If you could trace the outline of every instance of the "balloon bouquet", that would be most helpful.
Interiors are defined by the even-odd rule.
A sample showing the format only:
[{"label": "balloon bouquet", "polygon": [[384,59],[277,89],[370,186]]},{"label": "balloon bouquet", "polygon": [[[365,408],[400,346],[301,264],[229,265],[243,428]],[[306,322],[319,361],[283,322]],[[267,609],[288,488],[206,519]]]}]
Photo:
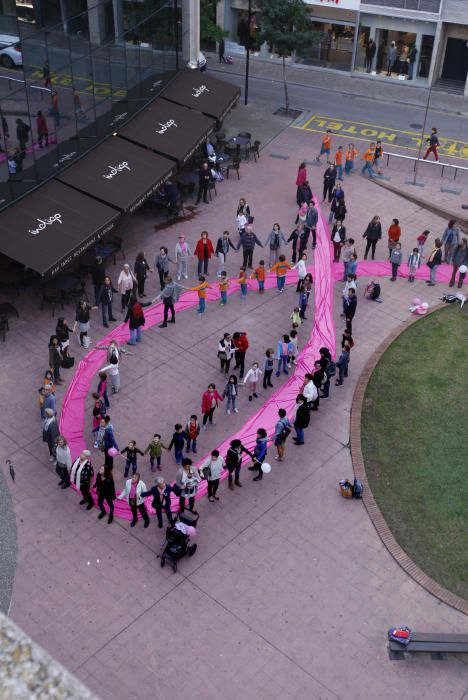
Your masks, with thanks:
[{"label": "balloon bouquet", "polygon": [[430,305],[426,302],[422,302],[419,298],[415,297],[412,301],[412,305],[409,309],[410,312],[416,315],[425,315]]}]

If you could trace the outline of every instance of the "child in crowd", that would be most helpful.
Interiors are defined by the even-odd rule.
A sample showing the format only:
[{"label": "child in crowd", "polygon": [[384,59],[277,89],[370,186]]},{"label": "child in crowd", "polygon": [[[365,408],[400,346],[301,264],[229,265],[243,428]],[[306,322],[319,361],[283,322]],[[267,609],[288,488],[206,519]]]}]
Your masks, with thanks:
[{"label": "child in crowd", "polygon": [[270,272],[276,272],[277,278],[277,288],[279,292],[283,292],[285,284],[287,272],[292,269],[290,264],[286,259],[285,255],[281,254],[277,262],[271,267]]},{"label": "child in crowd", "polygon": [[354,167],[354,162],[359,152],[355,149],[354,144],[350,143],[346,149],[345,158],[345,173],[350,174]]},{"label": "child in crowd", "polygon": [[304,280],[301,284],[298,295],[299,306],[300,312],[299,310],[300,320],[306,320],[305,312],[307,308],[309,297],[306,290]]},{"label": "child in crowd", "polygon": [[335,365],[339,371],[339,376],[336,382],[336,386],[340,386],[344,383],[344,378],[348,376],[349,354],[349,348],[346,343],[342,350],[339,358]]},{"label": "child in crowd", "polygon": [[242,211],[237,214],[237,218],[236,219],[238,232],[241,237],[245,231],[245,228],[248,223],[248,219],[246,215],[243,211]]},{"label": "child in crowd", "polygon": [[296,364],[296,358],[298,354],[298,332],[293,329],[290,333],[290,346],[288,349],[288,369],[291,369],[292,364]]},{"label": "child in crowd", "polygon": [[106,408],[103,400],[99,393],[95,392],[91,395],[94,401],[92,415],[93,413],[92,432],[97,432],[99,427],[101,419],[106,415]]},{"label": "child in crowd", "polygon": [[428,230],[424,230],[417,238],[418,247],[418,251],[420,255],[421,259],[424,259],[424,246],[428,238],[430,231]]},{"label": "child in crowd", "polygon": [[344,329],[342,334],[342,338],[341,343],[342,349],[347,345],[349,354],[354,344],[354,340],[353,340],[351,332],[346,329]]},{"label": "child in crowd", "polygon": [[352,274],[348,274],[346,283],[343,289],[342,296],[342,311],[341,316],[345,316],[347,304],[347,300],[349,296],[349,290],[353,288],[356,292],[357,287],[356,280],[356,276]]},{"label": "child in crowd", "polygon": [[226,271],[222,271],[219,275],[219,280],[218,284],[220,293],[220,306],[223,307],[227,304],[227,292],[229,287],[229,283]]},{"label": "child in crowd", "polygon": [[263,365],[263,370],[264,374],[263,381],[263,388],[267,390],[267,387],[273,387],[271,380],[272,375],[274,367],[274,351],[272,348],[268,348],[265,353]]},{"label": "child in crowd", "polygon": [[100,371],[98,377],[99,375],[99,380],[97,389],[97,393],[102,397],[106,408],[110,408],[110,403],[108,398],[107,387],[107,383],[108,379],[107,374],[108,373]]},{"label": "child in crowd", "polygon": [[125,448],[121,450],[121,454],[126,455],[126,461],[124,475],[125,479],[127,479],[129,472],[131,466],[133,475],[137,472],[137,454],[143,456],[143,452],[136,446],[136,440],[131,440]]},{"label": "child in crowd", "polygon": [[415,278],[415,272],[419,269],[421,262],[421,255],[419,252],[418,248],[414,248],[408,259],[408,272],[409,270],[408,282],[414,282]]},{"label": "child in crowd", "polygon": [[390,261],[392,268],[392,275],[389,281],[396,281],[398,274],[398,269],[402,262],[402,250],[401,243],[397,242],[391,252],[390,257]]},{"label": "child in crowd", "polygon": [[97,428],[95,432],[94,449],[98,449],[104,451],[103,441],[104,437],[104,434],[106,426],[106,422],[102,417]]},{"label": "child in crowd", "polygon": [[206,282],[206,277],[200,274],[199,279],[200,283],[194,287],[189,288],[190,291],[197,291],[198,295],[199,302],[198,307],[198,315],[202,315],[205,313],[206,303],[206,289],[212,289],[211,285]]},{"label": "child in crowd", "polygon": [[162,443],[161,435],[157,434],[154,434],[152,439],[145,450],[144,454],[149,453],[150,457],[150,464],[152,472],[156,471],[155,466],[155,459],[156,461],[156,466],[159,471],[161,468],[161,462],[162,450],[168,448]]},{"label": "child in crowd", "polygon": [[354,276],[355,280],[357,279],[356,275],[357,269],[357,262],[358,258],[356,253],[352,253],[354,254],[351,254],[350,259],[347,265],[348,274],[352,274]]},{"label": "child in crowd", "polygon": [[288,374],[287,366],[290,346],[292,346],[289,335],[285,334],[281,338],[278,342],[277,347],[277,356],[278,364],[277,371],[275,376],[279,378],[281,371],[281,367],[285,374]]},{"label": "child in crowd", "polygon": [[236,403],[238,395],[237,378],[235,375],[230,375],[227,383],[224,390],[223,395],[226,399],[226,411],[228,415],[231,413],[231,409],[236,413],[238,413],[238,409]]},{"label": "child in crowd", "polygon": [[174,431],[168,450],[169,452],[174,446],[174,451],[176,464],[180,465],[183,457],[183,451],[185,440],[185,434],[183,428],[181,424],[175,424]]},{"label": "child in crowd", "polygon": [[259,293],[264,293],[265,273],[265,264],[264,260],[260,260],[258,265],[255,269],[251,276],[251,279],[256,279],[258,284],[258,289]]},{"label": "child in crowd", "polygon": [[244,385],[248,384],[249,390],[249,401],[253,401],[253,398],[258,398],[257,389],[258,382],[260,377],[263,373],[263,371],[259,369],[259,362],[254,362],[249,370],[245,376],[244,381]]},{"label": "child in crowd", "polygon": [[240,286],[241,295],[240,299],[245,300],[247,296],[247,285],[246,268],[242,267],[241,269],[240,267],[239,277],[236,281]]},{"label": "child in crowd", "polygon": [[54,379],[52,371],[48,370],[47,370],[44,375],[43,384],[43,388],[48,388],[52,394],[55,394],[55,390]]},{"label": "child in crowd", "polygon": [[187,423],[185,428],[186,452],[190,452],[190,449],[192,449],[193,453],[197,454],[197,439],[200,432],[200,425],[197,418],[196,414],[190,415],[190,419]]},{"label": "child in crowd", "polygon": [[290,316],[290,318],[292,322],[292,327],[294,328],[298,328],[302,323],[302,318],[300,314],[300,307],[295,307],[292,312]]},{"label": "child in crowd", "polygon": [[267,433],[265,429],[259,428],[256,435],[256,443],[253,452],[253,462],[252,466],[248,468],[251,471],[257,471],[257,476],[255,476],[253,480],[258,481],[263,478],[262,465],[267,455]]}]

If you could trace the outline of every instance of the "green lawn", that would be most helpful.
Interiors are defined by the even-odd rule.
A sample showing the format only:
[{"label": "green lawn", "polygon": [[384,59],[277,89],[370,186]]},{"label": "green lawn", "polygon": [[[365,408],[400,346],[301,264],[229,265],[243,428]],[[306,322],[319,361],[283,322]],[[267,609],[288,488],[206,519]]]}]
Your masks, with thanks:
[{"label": "green lawn", "polygon": [[443,309],[419,320],[401,335],[383,355],[370,380],[364,402],[362,428],[362,449],[370,487],[389,526],[401,546],[421,569],[451,591],[468,600],[468,315],[457,304]]}]

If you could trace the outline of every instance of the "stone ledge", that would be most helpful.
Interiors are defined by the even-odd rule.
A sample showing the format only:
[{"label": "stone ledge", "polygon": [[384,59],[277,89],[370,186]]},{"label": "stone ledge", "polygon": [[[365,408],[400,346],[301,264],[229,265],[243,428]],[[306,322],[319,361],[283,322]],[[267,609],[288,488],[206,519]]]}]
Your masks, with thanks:
[{"label": "stone ledge", "polygon": [[[370,519],[382,541],[391,555],[406,573],[430,593],[446,604],[468,615],[468,601],[444,588],[419,568],[399,545],[387,524],[370,489],[365,469],[361,446],[361,430],[362,410],[366,389],[371,376],[382,356],[398,336],[420,318],[413,316],[399,326],[396,330],[392,331],[371,356],[364,370],[358,379],[352,401],[350,427],[350,439],[351,455],[355,476],[365,485],[363,501]],[[442,302],[427,312],[432,313],[447,306]]]},{"label": "stone ledge", "polygon": [[0,613],[0,700],[78,700],[99,700],[91,692],[76,679],[60,664],[35,643],[8,618]]}]

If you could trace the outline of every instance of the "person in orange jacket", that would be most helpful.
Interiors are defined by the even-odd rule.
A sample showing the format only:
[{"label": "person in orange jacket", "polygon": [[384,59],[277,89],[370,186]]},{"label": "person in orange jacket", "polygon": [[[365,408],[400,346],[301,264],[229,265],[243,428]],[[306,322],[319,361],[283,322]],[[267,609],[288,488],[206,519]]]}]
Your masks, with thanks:
[{"label": "person in orange jacket", "polygon": [[321,156],[325,153],[327,157],[330,156],[331,150],[331,143],[332,139],[330,133],[331,135],[331,130],[327,129],[326,133],[323,137],[322,142],[320,153],[317,156],[315,161],[320,162]]},{"label": "person in orange jacket", "polygon": [[371,179],[375,176],[372,168],[374,160],[375,148],[375,144],[373,141],[365,152],[363,156],[364,164],[361,171],[361,175],[364,175],[366,171]]},{"label": "person in orange jacket", "polygon": [[359,152],[355,149],[354,144],[350,143],[346,149],[345,160],[345,173],[348,174],[354,169],[354,162]]},{"label": "person in orange jacket", "polygon": [[340,145],[337,150],[335,154],[335,158],[334,160],[336,168],[337,174],[337,179],[342,181],[343,179],[343,159],[344,155],[343,150],[343,146]]},{"label": "person in orange jacket", "polygon": [[200,274],[199,279],[200,284],[189,288],[190,291],[197,291],[198,295],[199,303],[198,310],[198,314],[201,315],[205,313],[206,303],[206,289],[212,289],[212,286],[207,283],[205,277]]},{"label": "person in orange jacket", "polygon": [[292,269],[291,266],[284,255],[280,255],[278,262],[273,265],[269,271],[270,272],[276,272],[277,278],[277,287],[279,292],[283,292],[286,279],[287,272]]},{"label": "person in orange jacket", "polygon": [[401,230],[398,219],[394,218],[388,230],[388,241],[389,259],[390,259],[392,252],[396,245],[400,240],[401,234]]},{"label": "person in orange jacket", "polygon": [[208,276],[208,264],[209,260],[214,254],[214,249],[208,233],[207,231],[201,231],[201,237],[197,243],[194,254],[194,256],[198,258],[198,275],[201,276],[203,267],[203,274]]}]

